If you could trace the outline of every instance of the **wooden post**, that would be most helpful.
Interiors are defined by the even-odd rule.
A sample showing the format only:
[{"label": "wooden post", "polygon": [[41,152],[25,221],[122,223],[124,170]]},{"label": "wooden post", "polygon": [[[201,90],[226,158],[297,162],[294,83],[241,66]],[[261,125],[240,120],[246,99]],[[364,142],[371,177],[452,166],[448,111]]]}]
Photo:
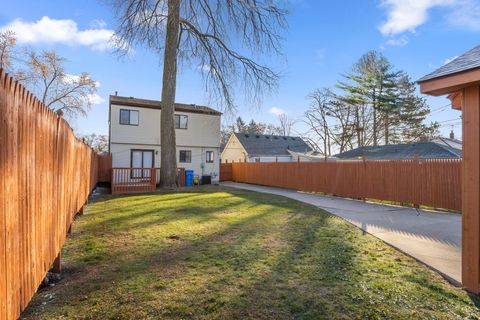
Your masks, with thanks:
[{"label": "wooden post", "polygon": [[61,273],[61,253],[60,251],[58,255],[55,259],[52,266],[52,272],[57,274]]},{"label": "wooden post", "polygon": [[468,87],[463,90],[462,121],[463,123],[463,160],[462,173],[463,177],[462,182],[462,281],[464,286],[470,291],[476,293],[480,293],[480,288],[479,284],[480,280],[480,208],[480,142],[479,138],[480,128],[480,89],[478,85]]}]

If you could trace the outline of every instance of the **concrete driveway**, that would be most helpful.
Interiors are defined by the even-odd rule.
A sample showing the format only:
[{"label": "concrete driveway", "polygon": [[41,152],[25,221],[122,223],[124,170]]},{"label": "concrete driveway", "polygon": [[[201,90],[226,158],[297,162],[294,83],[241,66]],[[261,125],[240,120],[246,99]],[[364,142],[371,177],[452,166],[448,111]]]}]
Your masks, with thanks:
[{"label": "concrete driveway", "polygon": [[366,202],[344,198],[305,193],[293,190],[229,182],[225,182],[221,185],[231,187],[284,196],[290,198],[319,207],[350,222],[356,226],[395,247],[437,271],[455,285],[461,285],[461,214],[454,214],[421,210],[418,211],[414,209]]}]

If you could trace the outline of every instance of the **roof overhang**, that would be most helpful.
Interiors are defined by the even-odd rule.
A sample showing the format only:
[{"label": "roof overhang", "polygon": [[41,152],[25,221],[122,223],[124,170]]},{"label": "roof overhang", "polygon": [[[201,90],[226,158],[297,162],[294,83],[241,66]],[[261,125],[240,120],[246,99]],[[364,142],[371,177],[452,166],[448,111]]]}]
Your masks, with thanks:
[{"label": "roof overhang", "polygon": [[423,81],[419,81],[420,89],[421,93],[436,96],[450,94],[458,92],[464,88],[469,86],[480,85],[480,68],[479,68],[469,70],[436,78],[428,79]]}]

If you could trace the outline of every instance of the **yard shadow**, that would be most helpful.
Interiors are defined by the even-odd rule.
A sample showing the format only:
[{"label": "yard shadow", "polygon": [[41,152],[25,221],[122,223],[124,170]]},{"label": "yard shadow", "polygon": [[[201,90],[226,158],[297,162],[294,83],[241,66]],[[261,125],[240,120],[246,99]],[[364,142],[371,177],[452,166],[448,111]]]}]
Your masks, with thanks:
[{"label": "yard shadow", "polygon": [[[449,299],[457,299],[456,295],[442,287],[432,284],[431,273],[406,257],[394,261],[400,254],[369,235],[365,236],[357,229],[340,219],[311,206],[281,197],[247,191],[230,191],[233,199],[205,206],[199,204],[179,207],[161,215],[161,206],[170,200],[160,201],[150,200],[146,194],[142,199],[160,206],[145,212],[128,209],[120,214],[104,214],[104,219],[90,221],[77,237],[90,233],[101,236],[110,232],[114,241],[121,241],[119,234],[135,231],[134,241],[125,246],[105,247],[105,259],[91,264],[82,264],[75,260],[71,264],[72,276],[56,287],[45,290],[61,298],[49,302],[49,308],[60,308],[68,315],[81,315],[80,311],[90,310],[84,318],[110,318],[141,317],[148,318],[287,319],[298,318],[319,319],[326,318],[391,318],[397,310],[395,303],[399,304],[401,312],[408,311],[407,305],[417,298],[414,291],[397,293],[397,288],[389,286],[395,272],[404,272],[399,278],[411,288],[423,286],[428,294],[432,291]],[[178,233],[179,239],[166,239],[164,234],[147,234],[148,228],[160,225],[159,232],[168,225],[186,225]],[[36,299],[24,315],[33,316],[42,306],[42,299]],[[224,205],[242,209],[233,220]],[[405,296],[406,302],[397,302],[400,294],[411,294],[412,298]],[[413,266],[421,269],[418,274],[403,269]],[[133,208],[143,201],[131,198]],[[181,195],[171,195],[172,199],[178,196],[177,200],[186,199]],[[195,231],[188,233],[189,221]],[[201,196],[191,195],[196,203]],[[148,242],[150,236],[158,242]]]}]

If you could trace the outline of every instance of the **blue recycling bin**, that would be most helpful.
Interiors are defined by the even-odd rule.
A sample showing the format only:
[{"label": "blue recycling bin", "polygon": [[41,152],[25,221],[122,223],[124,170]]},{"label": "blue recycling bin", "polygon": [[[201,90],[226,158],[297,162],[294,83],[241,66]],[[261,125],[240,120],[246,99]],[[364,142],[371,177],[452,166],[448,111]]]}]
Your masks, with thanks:
[{"label": "blue recycling bin", "polygon": [[194,176],[194,171],[192,170],[186,170],[185,173],[185,185],[188,186],[193,186]]}]

